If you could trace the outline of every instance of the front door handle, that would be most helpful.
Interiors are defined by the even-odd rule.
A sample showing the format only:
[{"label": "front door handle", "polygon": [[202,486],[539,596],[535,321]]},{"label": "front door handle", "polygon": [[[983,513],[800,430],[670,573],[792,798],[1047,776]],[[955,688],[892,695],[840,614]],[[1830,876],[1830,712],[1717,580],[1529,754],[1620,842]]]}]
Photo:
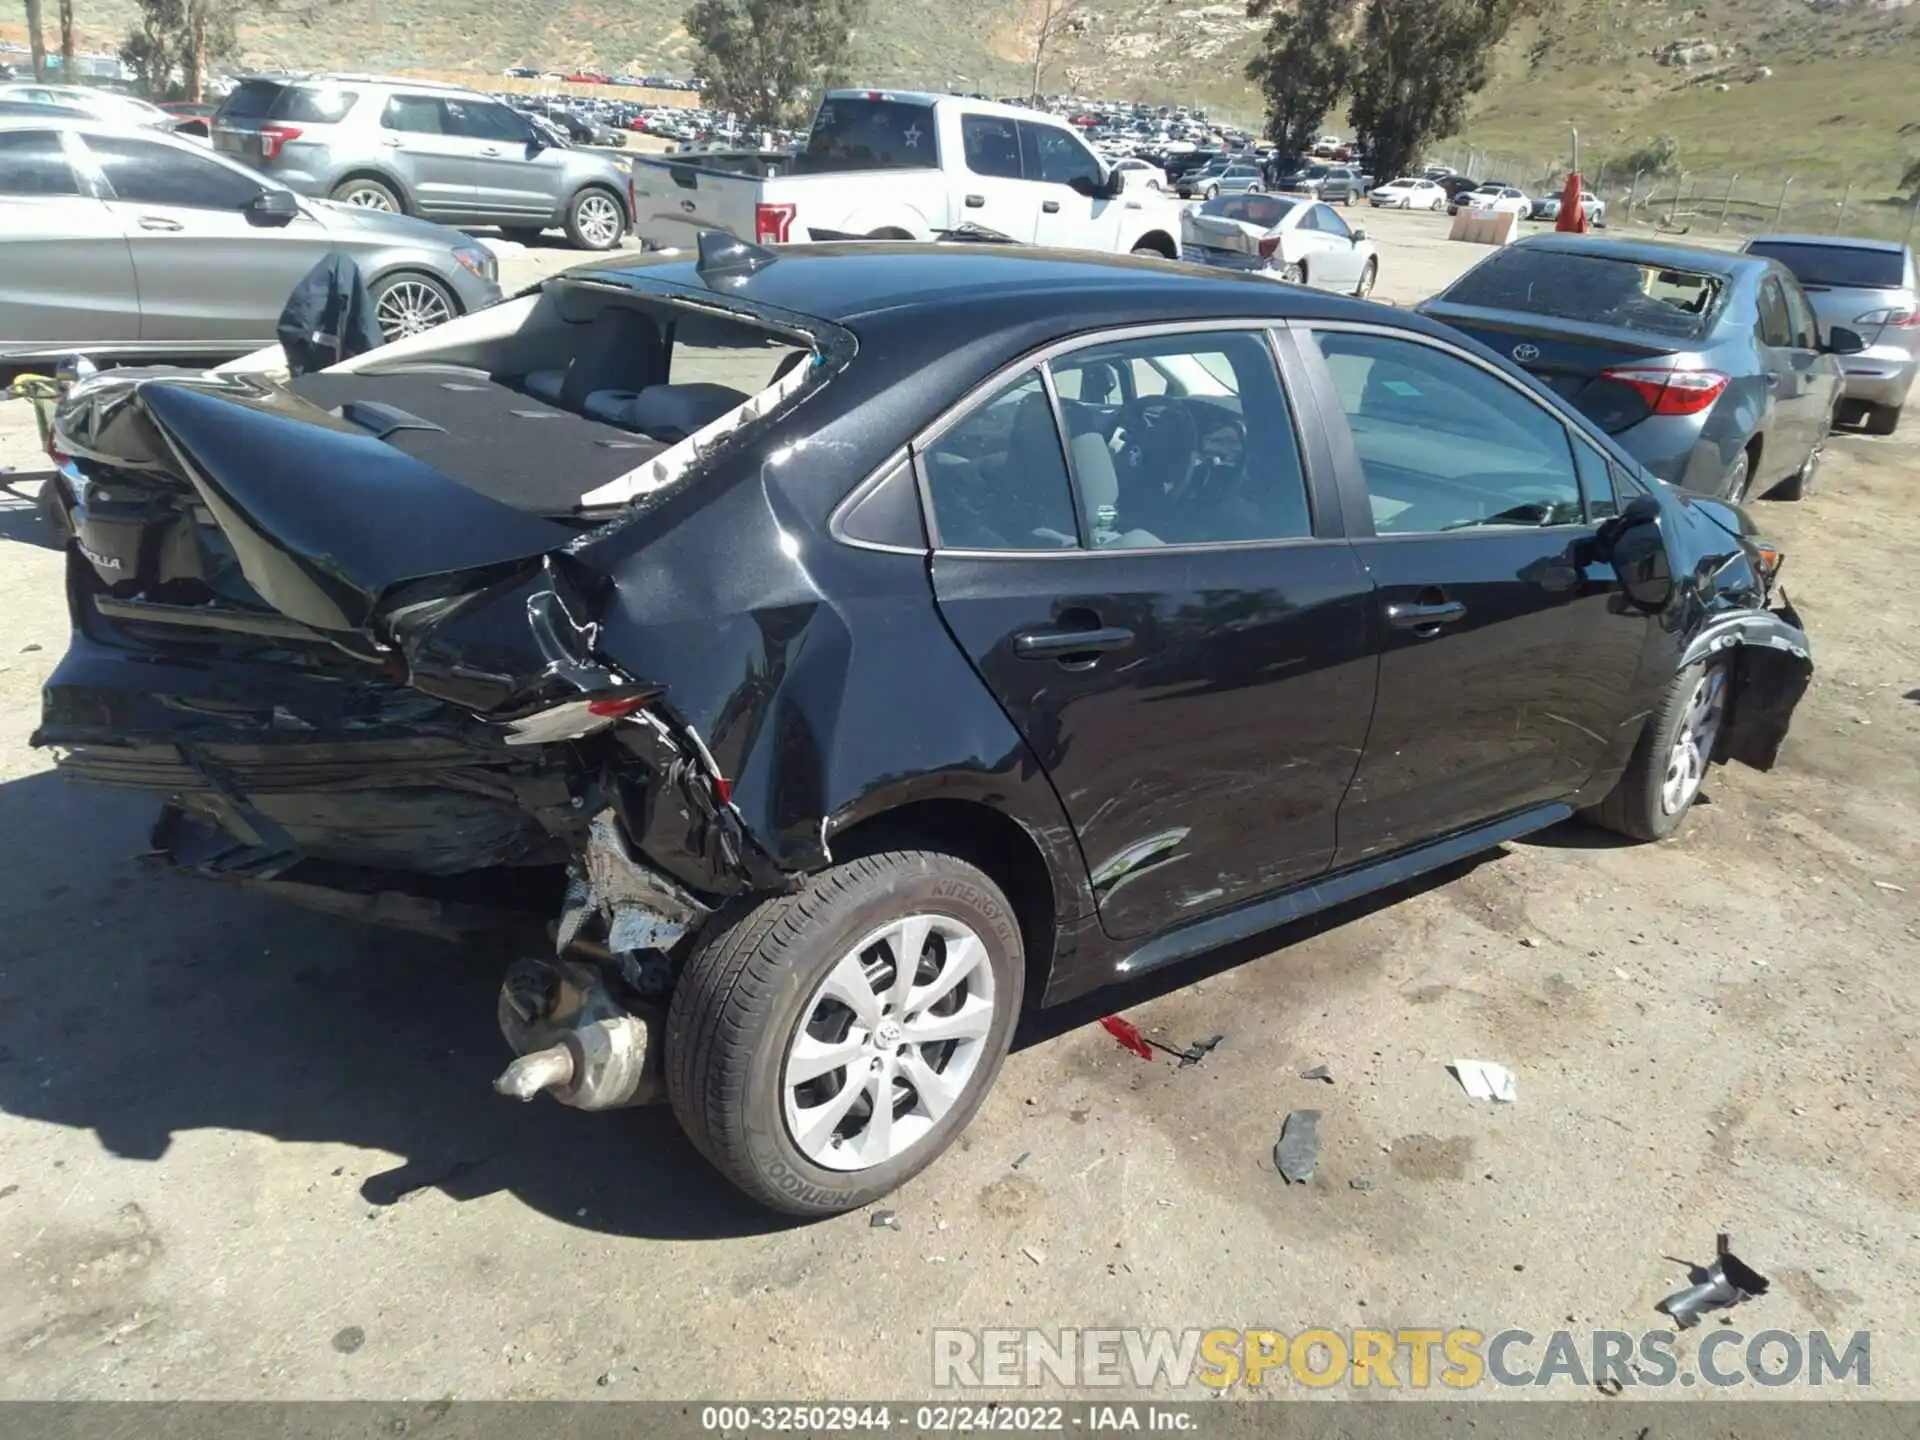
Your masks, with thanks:
[{"label": "front door handle", "polygon": [[1042,209],[1044,213],[1051,214],[1055,214],[1059,213],[1061,208],[1060,202],[1051,200],[1043,202]]},{"label": "front door handle", "polygon": [[1067,659],[1097,654],[1130,647],[1135,641],[1134,631],[1119,627],[1033,631],[1017,634],[1014,638],[1015,654],[1027,658],[1052,658]]},{"label": "front door handle", "polygon": [[180,232],[184,227],[182,223],[164,217],[152,216],[141,216],[138,221],[139,227],[144,230],[158,232]]},{"label": "front door handle", "polygon": [[985,202],[984,196],[973,194],[965,196],[964,203],[967,208],[984,208]]},{"label": "front door handle", "polygon": [[1424,635],[1437,634],[1441,627],[1457,622],[1466,616],[1466,607],[1458,601],[1441,601],[1430,603],[1388,604],[1386,613],[1389,622],[1394,628],[1411,630]]},{"label": "front door handle", "polygon": [[480,153],[484,156],[491,157],[497,157],[503,153],[498,147],[489,146],[484,148]]},{"label": "front door handle", "polygon": [[1781,375],[1777,372],[1768,372],[1765,377],[1765,383],[1769,389],[1778,388],[1781,382]]}]

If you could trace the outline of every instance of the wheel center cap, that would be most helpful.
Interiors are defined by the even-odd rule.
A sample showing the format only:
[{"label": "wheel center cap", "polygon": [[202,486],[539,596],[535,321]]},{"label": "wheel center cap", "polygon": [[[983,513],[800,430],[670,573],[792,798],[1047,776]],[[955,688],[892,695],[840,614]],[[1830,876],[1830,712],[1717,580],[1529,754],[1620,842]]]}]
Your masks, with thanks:
[{"label": "wheel center cap", "polygon": [[873,1040],[876,1048],[892,1049],[901,1042],[902,1032],[900,1027],[893,1019],[881,1020],[873,1033]]}]

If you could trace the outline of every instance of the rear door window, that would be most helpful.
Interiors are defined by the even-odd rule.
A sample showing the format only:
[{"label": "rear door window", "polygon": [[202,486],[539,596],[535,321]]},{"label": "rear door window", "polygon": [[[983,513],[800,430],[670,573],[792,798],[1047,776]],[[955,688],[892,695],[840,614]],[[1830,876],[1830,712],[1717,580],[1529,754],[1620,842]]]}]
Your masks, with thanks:
[{"label": "rear door window", "polygon": [[77,177],[62,148],[58,134],[53,131],[25,130],[0,132],[0,195],[19,197],[76,197],[83,193]]},{"label": "rear door window", "polygon": [[1063,443],[1039,372],[1031,370],[967,415],[919,455],[941,548],[1005,551],[1041,551],[1073,548],[1077,542],[1077,527]]},{"label": "rear door window", "polygon": [[1012,120],[1000,116],[968,115],[963,117],[961,124],[963,145],[967,167],[973,173],[984,177],[1022,179],[1021,153],[1017,127]]},{"label": "rear door window", "polygon": [[431,134],[453,134],[440,97],[398,94],[389,98],[382,115],[381,124],[383,129],[408,133]]}]

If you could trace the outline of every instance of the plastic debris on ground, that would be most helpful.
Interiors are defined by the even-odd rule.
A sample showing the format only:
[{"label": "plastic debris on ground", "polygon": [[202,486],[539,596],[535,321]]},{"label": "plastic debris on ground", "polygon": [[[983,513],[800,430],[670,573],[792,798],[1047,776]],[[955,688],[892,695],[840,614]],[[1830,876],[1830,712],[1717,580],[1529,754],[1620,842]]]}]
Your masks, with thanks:
[{"label": "plastic debris on ground", "polygon": [[901,1228],[896,1211],[891,1210],[881,1210],[873,1213],[870,1217],[870,1228],[885,1228],[897,1231]]},{"label": "plastic debris on ground", "polygon": [[1099,1024],[1124,1047],[1143,1060],[1152,1060],[1154,1048],[1134,1025],[1116,1015],[1109,1015],[1101,1018]]},{"label": "plastic debris on ground", "polygon": [[1298,1110],[1290,1113],[1285,1119],[1280,1136],[1273,1150],[1275,1169],[1290,1184],[1304,1184],[1312,1180],[1317,1166],[1318,1141],[1316,1128],[1321,1112],[1314,1110]]},{"label": "plastic debris on ground", "polygon": [[1186,1068],[1197,1064],[1224,1040],[1224,1035],[1216,1034],[1203,1041],[1198,1041],[1179,1053],[1179,1068]]},{"label": "plastic debris on ground", "polygon": [[1693,1272],[1700,1277],[1691,1285],[1666,1297],[1655,1306],[1656,1310],[1669,1316],[1684,1330],[1694,1327],[1707,1312],[1727,1308],[1764,1295],[1770,1287],[1770,1281],[1730,1253],[1730,1235],[1721,1232],[1716,1239],[1716,1257],[1710,1266]]},{"label": "plastic debris on ground", "polygon": [[1479,1060],[1455,1060],[1449,1067],[1470,1098],[1511,1104],[1517,1100],[1516,1081],[1512,1071],[1494,1062]]},{"label": "plastic debris on ground", "polygon": [[1328,1066],[1324,1064],[1318,1064],[1302,1072],[1300,1078],[1304,1080],[1315,1081],[1324,1081],[1329,1084],[1335,1083],[1334,1078]]}]

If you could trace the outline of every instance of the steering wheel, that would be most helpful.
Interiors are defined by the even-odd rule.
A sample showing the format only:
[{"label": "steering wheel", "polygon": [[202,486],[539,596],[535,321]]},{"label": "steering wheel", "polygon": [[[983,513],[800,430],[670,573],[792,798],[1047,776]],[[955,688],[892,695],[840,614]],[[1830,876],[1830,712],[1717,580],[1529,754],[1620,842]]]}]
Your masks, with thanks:
[{"label": "steering wheel", "polygon": [[1121,409],[1119,428],[1126,438],[1115,463],[1124,487],[1139,496],[1144,494],[1155,502],[1163,501],[1171,488],[1185,481],[1199,445],[1197,426],[1186,406],[1175,396],[1154,396],[1135,399]]}]

